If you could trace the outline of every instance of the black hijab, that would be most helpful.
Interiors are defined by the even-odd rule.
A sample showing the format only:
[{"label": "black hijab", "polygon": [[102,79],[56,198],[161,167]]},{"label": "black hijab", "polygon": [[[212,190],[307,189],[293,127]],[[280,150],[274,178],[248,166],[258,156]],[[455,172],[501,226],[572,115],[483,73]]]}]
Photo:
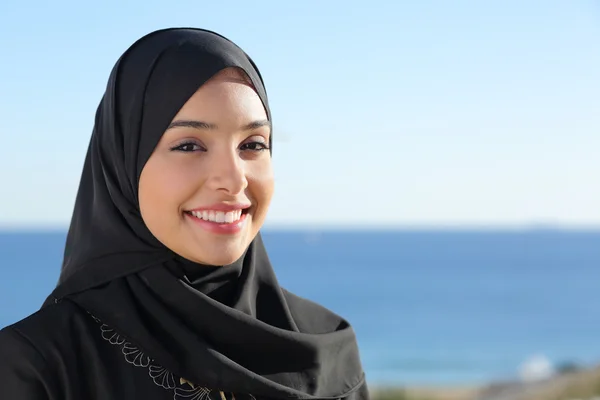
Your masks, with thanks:
[{"label": "black hijab", "polygon": [[58,286],[46,302],[72,301],[116,330],[167,370],[198,385],[210,388],[274,398],[318,399],[349,398],[363,399],[368,397],[354,332],[346,321],[320,306],[280,288],[259,233],[241,258],[232,265],[220,267],[201,266],[176,255],[154,238],[143,222],[138,204],[138,182],[143,168],[167,127],[178,111],[201,85],[225,67],[239,67],[247,73],[271,120],[267,96],[260,73],[248,55],[228,39],[210,31],[188,28],[159,30],[140,39],[124,53],[113,68],[103,97],[98,108],[66,244],[63,266]]}]

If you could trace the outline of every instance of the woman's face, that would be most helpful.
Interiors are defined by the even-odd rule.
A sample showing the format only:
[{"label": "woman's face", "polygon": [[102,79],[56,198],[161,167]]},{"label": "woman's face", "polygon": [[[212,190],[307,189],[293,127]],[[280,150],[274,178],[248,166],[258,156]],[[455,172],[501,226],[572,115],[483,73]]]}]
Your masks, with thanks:
[{"label": "woman's face", "polygon": [[139,199],[142,218],[153,235],[166,246],[181,256],[195,262],[208,265],[228,265],[239,259],[257,234],[264,222],[274,189],[272,165],[269,149],[270,125],[263,105],[246,75],[238,69],[229,68],[220,72],[202,86],[182,107],[164,134],[142,171],[139,186]]}]

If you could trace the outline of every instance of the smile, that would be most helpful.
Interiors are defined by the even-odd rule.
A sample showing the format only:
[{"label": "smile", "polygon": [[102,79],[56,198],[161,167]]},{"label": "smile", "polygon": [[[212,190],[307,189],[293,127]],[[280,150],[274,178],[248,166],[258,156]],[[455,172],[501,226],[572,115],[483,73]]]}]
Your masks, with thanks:
[{"label": "smile", "polygon": [[239,206],[234,208],[230,206],[220,206],[226,210],[202,209],[184,211],[184,215],[188,217],[194,224],[204,230],[212,233],[230,235],[240,233],[246,224],[246,220],[250,211],[249,206]]},{"label": "smile", "polygon": [[239,221],[244,211],[240,209],[239,210],[227,211],[229,212],[211,210],[195,211],[191,211],[189,212],[193,217],[207,221],[223,224],[230,224]]}]

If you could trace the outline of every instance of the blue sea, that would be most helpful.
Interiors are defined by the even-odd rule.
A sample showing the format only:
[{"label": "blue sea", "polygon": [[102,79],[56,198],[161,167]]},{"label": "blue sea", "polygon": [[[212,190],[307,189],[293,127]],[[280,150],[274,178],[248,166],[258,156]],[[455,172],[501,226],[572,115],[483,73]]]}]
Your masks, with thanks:
[{"label": "blue sea", "polygon": [[[264,231],[263,236],[282,285],[302,296],[315,300],[347,318],[355,328],[369,381],[376,384],[470,384],[515,377],[520,365],[532,355],[543,355],[554,363],[571,362],[590,364],[600,361],[600,232],[582,232],[541,230],[519,231],[293,231]],[[0,263],[4,272],[0,287],[0,327],[14,322],[35,311],[55,285],[60,269],[65,232],[0,232]]]}]

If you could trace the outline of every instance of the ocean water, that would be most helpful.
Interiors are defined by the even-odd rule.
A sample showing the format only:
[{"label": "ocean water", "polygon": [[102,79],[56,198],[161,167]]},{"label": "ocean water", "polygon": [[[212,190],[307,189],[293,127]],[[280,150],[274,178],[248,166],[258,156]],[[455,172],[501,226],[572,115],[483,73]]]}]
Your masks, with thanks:
[{"label": "ocean water", "polygon": [[[396,232],[354,231],[268,231],[263,234],[271,259],[282,285],[300,295],[317,301],[347,318],[355,328],[369,382],[377,384],[468,384],[515,377],[520,365],[531,356],[541,354],[554,363],[569,362],[588,364],[600,361],[600,232],[533,231],[400,231]],[[16,321],[35,311],[54,286],[59,272],[65,233],[0,232],[0,264],[3,272],[0,284],[0,328]]]}]

